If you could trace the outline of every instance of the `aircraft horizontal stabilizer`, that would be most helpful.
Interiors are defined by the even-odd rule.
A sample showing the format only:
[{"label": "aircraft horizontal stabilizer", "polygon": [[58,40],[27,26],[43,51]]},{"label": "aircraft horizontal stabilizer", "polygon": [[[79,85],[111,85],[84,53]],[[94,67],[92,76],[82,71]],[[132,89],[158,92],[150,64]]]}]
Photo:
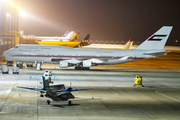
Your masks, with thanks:
[{"label": "aircraft horizontal stabilizer", "polygon": [[35,97],[25,96],[21,96],[19,97],[32,98],[41,100],[45,100],[54,101],[50,98],[44,97]]},{"label": "aircraft horizontal stabilizer", "polygon": [[54,77],[55,78],[57,76],[47,76],[35,75],[29,75],[30,78],[35,77],[52,77],[50,78]]},{"label": "aircraft horizontal stabilizer", "polygon": [[152,52],[148,52],[144,53],[144,55],[148,55],[159,56],[163,56],[167,54],[167,53],[171,51],[150,51]]},{"label": "aircraft horizontal stabilizer", "polygon": [[93,89],[74,89],[74,90],[70,87],[65,90],[61,90],[61,92],[69,92],[82,91],[91,90],[95,90]]},{"label": "aircraft horizontal stabilizer", "polygon": [[43,91],[43,88],[33,88],[25,87],[17,86],[17,88],[27,89],[30,90],[39,91]]},{"label": "aircraft horizontal stabilizer", "polygon": [[68,101],[77,101],[90,100],[101,100],[103,98],[97,98],[91,97],[93,98],[80,98],[72,99],[68,99]]}]

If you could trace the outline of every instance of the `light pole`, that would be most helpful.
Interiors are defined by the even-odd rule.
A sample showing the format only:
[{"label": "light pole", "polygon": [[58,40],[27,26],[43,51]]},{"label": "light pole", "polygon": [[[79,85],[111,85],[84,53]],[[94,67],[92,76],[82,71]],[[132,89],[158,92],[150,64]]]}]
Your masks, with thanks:
[{"label": "light pole", "polygon": [[9,49],[9,22],[10,14],[8,13],[6,14],[7,20],[7,49]]}]

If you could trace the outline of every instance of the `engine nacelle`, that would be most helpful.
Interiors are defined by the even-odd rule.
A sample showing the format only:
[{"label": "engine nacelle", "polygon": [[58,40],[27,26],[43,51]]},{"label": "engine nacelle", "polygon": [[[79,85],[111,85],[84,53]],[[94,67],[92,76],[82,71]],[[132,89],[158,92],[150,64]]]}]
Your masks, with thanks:
[{"label": "engine nacelle", "polygon": [[59,61],[59,64],[60,68],[67,68],[68,66],[68,62],[64,61]]},{"label": "engine nacelle", "polygon": [[91,67],[92,66],[92,62],[90,61],[83,61],[83,67]]}]

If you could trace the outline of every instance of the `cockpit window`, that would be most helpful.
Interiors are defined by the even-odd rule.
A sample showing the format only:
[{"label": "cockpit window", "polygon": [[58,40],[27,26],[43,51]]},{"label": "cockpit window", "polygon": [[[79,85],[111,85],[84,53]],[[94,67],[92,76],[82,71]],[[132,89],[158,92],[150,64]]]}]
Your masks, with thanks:
[{"label": "cockpit window", "polygon": [[13,47],[16,48],[18,48],[18,46]]}]

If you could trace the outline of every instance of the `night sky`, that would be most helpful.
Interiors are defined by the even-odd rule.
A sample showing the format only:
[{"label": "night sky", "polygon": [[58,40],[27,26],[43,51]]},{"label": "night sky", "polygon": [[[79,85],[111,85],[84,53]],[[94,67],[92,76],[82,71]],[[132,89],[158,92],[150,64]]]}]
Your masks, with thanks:
[{"label": "night sky", "polygon": [[[22,28],[24,28],[25,34],[31,34],[39,36],[59,36],[63,35],[66,30],[71,30],[80,32],[79,40],[81,40],[86,34],[90,33],[91,35],[90,40],[109,40],[128,41],[131,37],[135,41],[143,41],[163,26],[167,26],[169,25],[173,26],[173,29],[166,45],[180,45],[180,0],[11,0],[20,5],[21,9],[25,11],[29,14],[25,19],[23,17]],[[179,42],[175,44],[175,40],[179,40]]]}]

